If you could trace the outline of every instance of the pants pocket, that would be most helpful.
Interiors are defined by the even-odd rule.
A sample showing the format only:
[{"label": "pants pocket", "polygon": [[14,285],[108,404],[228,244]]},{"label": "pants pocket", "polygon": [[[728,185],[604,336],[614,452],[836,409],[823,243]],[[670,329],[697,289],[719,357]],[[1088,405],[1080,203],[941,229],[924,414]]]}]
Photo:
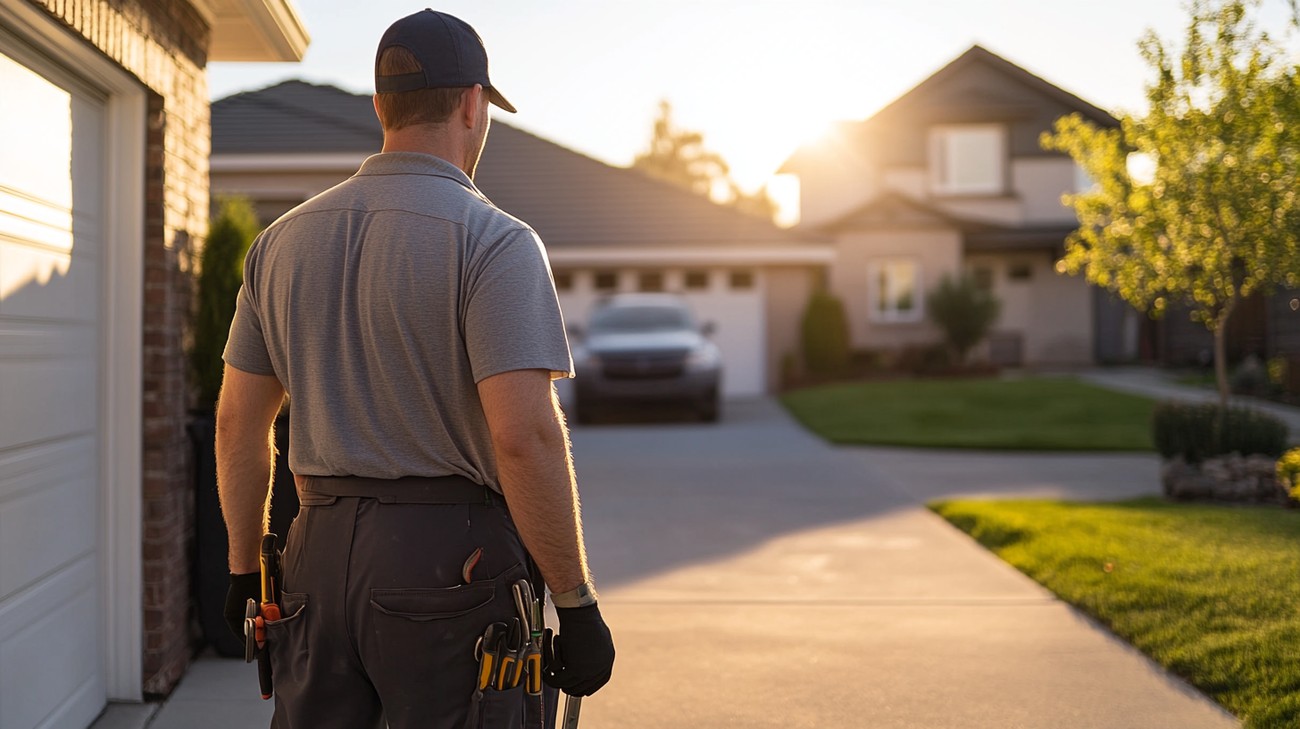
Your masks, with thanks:
[{"label": "pants pocket", "polygon": [[[477,686],[478,662],[475,656],[475,643],[490,623],[507,621],[517,614],[510,586],[528,573],[518,563],[493,578],[459,586],[439,588],[374,589],[370,590],[369,644],[364,653],[367,666],[383,704],[389,727],[429,727],[430,717],[440,717],[435,726],[463,727]],[[484,692],[483,706],[511,702],[491,694],[505,693],[522,697],[520,691]],[[505,708],[492,708],[493,716],[501,713]],[[509,724],[483,724],[487,726],[516,726]],[[522,711],[523,702],[521,697],[516,702]]]},{"label": "pants pocket", "polygon": [[525,715],[525,700],[524,685],[501,691],[488,689],[483,693],[476,709],[471,711],[471,717],[465,729],[522,729]]},{"label": "pants pocket", "polygon": [[308,654],[307,621],[308,594],[302,593],[294,593],[286,592],[281,594],[281,620],[267,621],[266,626],[268,647],[271,652],[272,666],[283,665],[296,661],[305,661]]}]

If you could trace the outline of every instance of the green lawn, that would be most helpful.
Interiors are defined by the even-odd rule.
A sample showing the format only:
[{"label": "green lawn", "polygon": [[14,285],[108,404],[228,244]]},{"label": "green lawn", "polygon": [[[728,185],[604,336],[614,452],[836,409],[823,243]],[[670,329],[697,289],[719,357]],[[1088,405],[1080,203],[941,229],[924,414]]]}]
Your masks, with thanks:
[{"label": "green lawn", "polygon": [[1277,509],[1175,504],[1151,499],[1115,504],[1076,504],[1053,502],[953,502],[932,504],[932,509],[1066,601],[1081,608],[1173,672],[1188,680],[1243,720],[1248,728],[1300,727],[1300,514]]},{"label": "green lawn", "polygon": [[787,409],[811,430],[832,442],[928,447],[1037,450],[1151,450],[1150,420],[1154,402],[1145,398],[1097,388],[1070,378],[1029,378],[1018,380],[975,379],[953,380],[901,380],[835,384],[792,391],[782,396]]}]

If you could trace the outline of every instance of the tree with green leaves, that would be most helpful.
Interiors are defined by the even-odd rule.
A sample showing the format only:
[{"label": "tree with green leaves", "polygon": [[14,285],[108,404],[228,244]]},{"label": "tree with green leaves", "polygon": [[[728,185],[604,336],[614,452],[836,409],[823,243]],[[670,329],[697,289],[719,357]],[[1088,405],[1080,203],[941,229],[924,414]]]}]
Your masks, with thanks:
[{"label": "tree with green leaves", "polygon": [[196,282],[196,297],[193,321],[193,341],[190,351],[191,369],[200,407],[205,410],[215,406],[223,375],[223,354],[234,315],[237,295],[243,280],[243,261],[249,247],[261,228],[251,202],[244,197],[229,197],[221,200],[218,214],[212,221],[200,258],[200,268]]},{"label": "tree with green leaves", "polygon": [[[1055,133],[1043,135],[1043,147],[1068,153],[1095,183],[1092,188],[1064,198],[1077,212],[1080,226],[1071,236],[1058,270],[1085,274],[1090,282],[1115,292],[1134,306],[1159,318],[1173,305],[1183,305],[1213,333],[1215,365],[1221,404],[1226,409],[1229,393],[1225,347],[1226,324],[1240,301],[1253,294],[1270,295],[1280,284],[1295,285],[1300,274],[1300,77],[1282,48],[1256,25],[1259,0],[1193,0],[1184,43],[1176,52],[1149,30],[1139,47],[1157,77],[1145,87],[1149,108],[1144,115],[1122,115],[1120,129],[1102,129],[1074,114],[1056,121]],[[1136,174],[1129,162],[1137,155],[1149,162],[1150,174]]]},{"label": "tree with green leaves", "polygon": [[1001,311],[1001,304],[989,290],[980,286],[972,275],[966,274],[954,278],[945,275],[936,288],[926,296],[926,314],[944,333],[945,339],[957,365],[964,365],[969,351],[987,336]]},{"label": "tree with green leaves", "polygon": [[719,203],[732,205],[743,212],[771,219],[775,216],[777,209],[765,186],[753,194],[746,193],[730,178],[730,167],[721,155],[705,147],[703,133],[679,127],[673,120],[671,103],[665,99],[660,101],[658,115],[654,122],[649,147],[635,157],[632,166],[660,179],[670,182]]}]

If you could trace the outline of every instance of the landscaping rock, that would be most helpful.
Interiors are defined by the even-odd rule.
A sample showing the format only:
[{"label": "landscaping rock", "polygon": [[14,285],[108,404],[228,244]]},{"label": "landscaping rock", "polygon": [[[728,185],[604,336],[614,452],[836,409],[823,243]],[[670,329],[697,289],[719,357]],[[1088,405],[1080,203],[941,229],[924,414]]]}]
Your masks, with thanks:
[{"label": "landscaping rock", "polygon": [[1235,453],[1206,459],[1199,464],[1189,464],[1179,455],[1163,464],[1161,474],[1163,491],[1167,497],[1177,500],[1203,500],[1242,503],[1292,505],[1286,487],[1276,477],[1276,460],[1269,456],[1257,454],[1246,456]]}]

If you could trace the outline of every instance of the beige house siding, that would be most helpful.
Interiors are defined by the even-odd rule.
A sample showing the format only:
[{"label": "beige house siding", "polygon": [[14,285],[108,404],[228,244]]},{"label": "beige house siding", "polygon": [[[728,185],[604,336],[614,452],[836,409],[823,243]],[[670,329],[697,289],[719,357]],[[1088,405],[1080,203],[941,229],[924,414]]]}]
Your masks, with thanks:
[{"label": "beige house siding", "polygon": [[822,275],[820,269],[811,267],[772,267],[765,271],[766,286],[765,313],[767,333],[767,388],[769,392],[778,392],[782,384],[783,368],[786,357],[793,357],[801,361],[802,320],[809,300]]},{"label": "beige house siding", "polygon": [[818,175],[803,175],[799,177],[800,191],[799,225],[813,227],[827,223],[848,213],[875,194],[869,175],[869,168],[855,157],[832,163],[828,161],[824,166],[818,168]]},{"label": "beige house siding", "polygon": [[[969,271],[984,269],[989,272],[994,296],[1001,302],[1000,316],[993,327],[993,337],[1020,341],[1021,362],[1026,365],[1077,365],[1090,363],[1093,358],[1094,320],[1091,292],[1083,278],[1058,274],[1054,268],[1054,258],[1045,251],[1018,253],[981,253],[968,256],[966,264]],[[972,354],[976,359],[989,357],[989,348],[986,342]]]},{"label": "beige house siding", "polygon": [[1055,157],[1017,159],[1012,166],[1012,188],[1023,203],[1023,222],[1031,224],[1042,223],[1074,223],[1076,219],[1073,209],[1063,205],[1061,198],[1063,194],[1074,191],[1076,179],[1076,165],[1069,158]]},{"label": "beige house siding", "polygon": [[[842,234],[837,242],[837,259],[830,272],[830,288],[843,302],[849,323],[851,347],[867,349],[892,348],[936,342],[940,333],[924,317],[923,298],[946,275],[952,275],[961,269],[962,243],[960,233],[950,229],[921,228],[913,230],[875,231],[853,231]],[[872,262],[896,258],[914,260],[919,268],[919,292],[918,303],[922,308],[922,316],[918,322],[900,323],[872,321],[870,309],[868,273]]]}]

